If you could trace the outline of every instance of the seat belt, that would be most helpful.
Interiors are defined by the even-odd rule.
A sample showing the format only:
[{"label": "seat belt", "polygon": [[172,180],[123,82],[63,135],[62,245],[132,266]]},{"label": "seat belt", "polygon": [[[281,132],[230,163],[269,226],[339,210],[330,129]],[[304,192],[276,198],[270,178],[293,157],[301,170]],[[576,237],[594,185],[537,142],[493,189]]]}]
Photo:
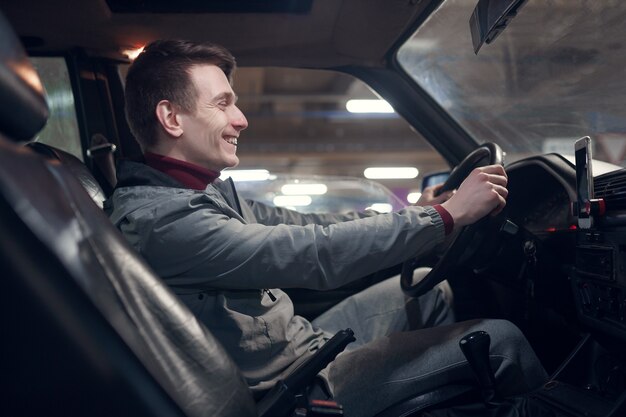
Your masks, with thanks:
[{"label": "seat belt", "polygon": [[103,178],[106,182],[107,191],[111,191],[115,188],[117,181],[115,163],[113,154],[116,150],[116,145],[109,142],[105,136],[99,133],[97,133],[92,136],[90,146],[87,150],[86,153],[89,158],[93,160]]}]

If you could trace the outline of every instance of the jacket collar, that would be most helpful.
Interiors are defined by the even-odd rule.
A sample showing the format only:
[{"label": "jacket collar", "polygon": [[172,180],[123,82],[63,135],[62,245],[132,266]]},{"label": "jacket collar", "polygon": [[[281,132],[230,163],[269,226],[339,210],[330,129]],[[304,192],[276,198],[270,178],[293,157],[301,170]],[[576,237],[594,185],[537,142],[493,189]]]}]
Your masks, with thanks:
[{"label": "jacket collar", "polygon": [[116,188],[120,188],[136,186],[159,186],[177,188],[186,188],[184,185],[172,177],[166,174],[148,166],[144,163],[128,160],[122,160],[118,163],[117,170],[117,183]]},{"label": "jacket collar", "polygon": [[[125,187],[144,186],[152,186],[190,189],[169,175],[150,167],[144,163],[128,160],[122,160],[118,163],[117,170],[117,182],[116,189]],[[242,214],[240,202],[232,179],[229,178],[224,181],[217,179],[207,187],[213,187],[221,194],[228,204],[238,212]]]}]

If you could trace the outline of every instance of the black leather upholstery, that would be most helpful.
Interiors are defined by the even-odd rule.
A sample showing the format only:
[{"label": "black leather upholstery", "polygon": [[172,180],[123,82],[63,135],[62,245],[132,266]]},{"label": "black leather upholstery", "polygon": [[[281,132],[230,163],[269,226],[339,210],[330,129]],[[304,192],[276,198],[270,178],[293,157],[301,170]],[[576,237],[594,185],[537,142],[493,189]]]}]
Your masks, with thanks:
[{"label": "black leather upholstery", "polygon": [[103,203],[106,198],[104,191],[85,164],[72,154],[46,144],[37,142],[32,142],[25,145],[36,152],[48,158],[59,161],[69,170],[85,189],[89,195],[100,208],[103,208]]}]

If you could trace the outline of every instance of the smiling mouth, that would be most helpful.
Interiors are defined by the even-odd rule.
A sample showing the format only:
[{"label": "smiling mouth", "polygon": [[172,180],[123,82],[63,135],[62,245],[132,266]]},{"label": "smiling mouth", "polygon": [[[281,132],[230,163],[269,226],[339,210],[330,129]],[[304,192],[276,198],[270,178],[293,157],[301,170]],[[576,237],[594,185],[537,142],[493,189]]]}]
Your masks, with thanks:
[{"label": "smiling mouth", "polygon": [[234,137],[230,137],[228,138],[224,138],[224,140],[228,143],[232,145],[237,146],[238,142],[238,138]]}]

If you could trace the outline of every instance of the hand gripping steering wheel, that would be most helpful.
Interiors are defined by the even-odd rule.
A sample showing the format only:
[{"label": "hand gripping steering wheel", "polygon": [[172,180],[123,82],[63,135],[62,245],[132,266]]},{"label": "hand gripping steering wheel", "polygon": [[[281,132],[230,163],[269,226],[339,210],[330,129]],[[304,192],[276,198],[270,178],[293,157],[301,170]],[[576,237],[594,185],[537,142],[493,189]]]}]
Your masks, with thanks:
[{"label": "hand gripping steering wheel", "polygon": [[[406,294],[412,297],[417,297],[425,293],[441,282],[452,273],[466,263],[473,257],[485,236],[484,230],[491,219],[489,215],[475,223],[464,227],[456,236],[434,267],[422,280],[413,285],[413,270],[419,266],[418,258],[414,258],[403,263],[401,275],[401,287]],[[503,164],[503,151],[496,143],[485,143],[474,150],[458,165],[454,168],[439,192],[443,192],[456,189],[460,186],[463,181],[475,168],[495,164]]]}]

